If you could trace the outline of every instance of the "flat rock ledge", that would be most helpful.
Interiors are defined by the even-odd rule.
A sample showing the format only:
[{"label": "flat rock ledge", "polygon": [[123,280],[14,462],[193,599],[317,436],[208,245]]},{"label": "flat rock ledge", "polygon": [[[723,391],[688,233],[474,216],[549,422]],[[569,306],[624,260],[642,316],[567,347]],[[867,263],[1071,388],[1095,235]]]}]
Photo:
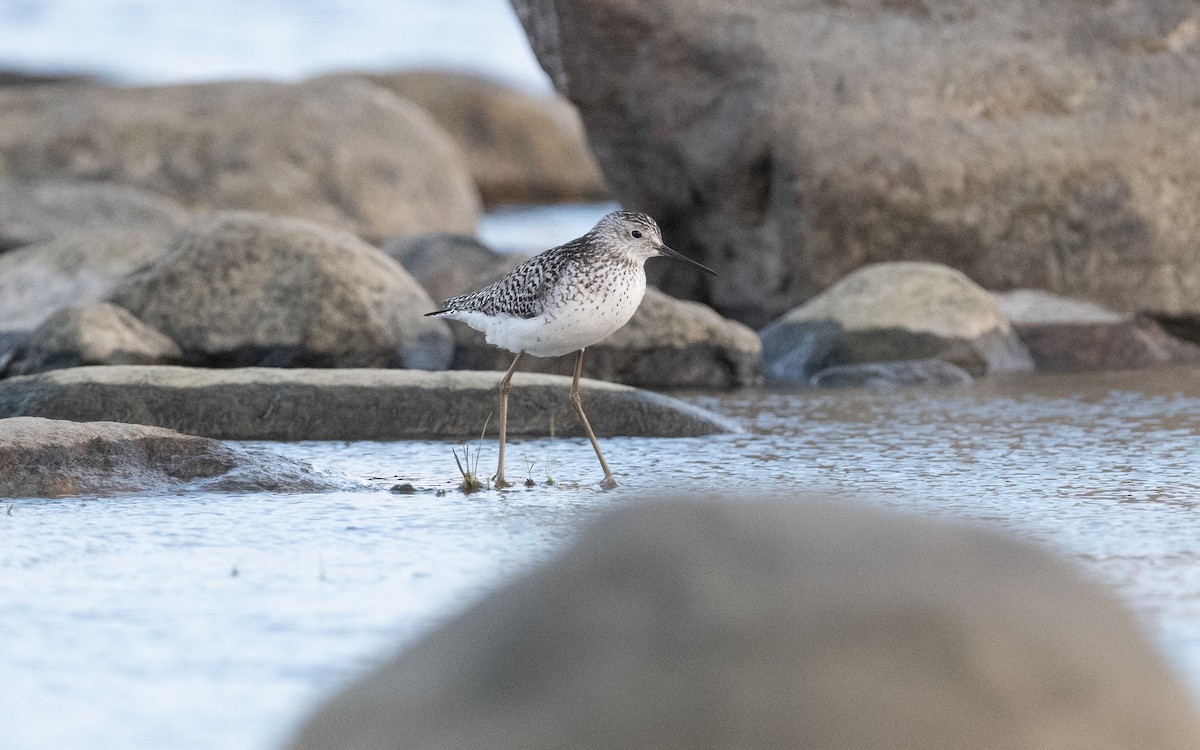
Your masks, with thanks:
[{"label": "flat rock ledge", "polygon": [[182,434],[164,428],[109,422],[82,423],[32,417],[0,418],[0,497],[12,498],[118,494],[185,486],[211,491],[242,492],[315,492],[349,488],[353,481],[316,472],[307,464],[265,452],[230,446],[213,439]]},{"label": "flat rock ledge", "polygon": [[[31,416],[80,421],[113,421],[162,427],[193,435],[232,440],[386,440],[478,437],[490,415],[489,432],[496,430],[499,374],[495,372],[364,369],[284,369],[266,368],[208,369],[165,366],[108,366],[71,368],[0,381],[0,417]],[[584,406],[598,436],[690,437],[742,431],[734,421],[666,396],[621,385],[584,379],[581,387]],[[569,377],[519,372],[514,378],[510,400],[508,434],[512,436],[580,436],[584,433],[569,402]]]}]

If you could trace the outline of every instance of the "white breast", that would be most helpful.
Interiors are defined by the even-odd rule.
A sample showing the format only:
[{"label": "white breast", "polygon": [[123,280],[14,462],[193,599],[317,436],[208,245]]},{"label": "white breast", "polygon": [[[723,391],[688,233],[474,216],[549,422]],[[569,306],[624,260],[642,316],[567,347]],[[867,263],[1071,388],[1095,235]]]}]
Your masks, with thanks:
[{"label": "white breast", "polygon": [[475,312],[462,311],[445,315],[462,321],[485,334],[487,342],[513,352],[523,351],[535,356],[546,357],[560,356],[600,342],[622,327],[633,315],[643,298],[646,286],[644,270],[638,268],[606,279],[596,293],[585,293],[583,286],[567,288],[550,295],[543,315],[527,319],[506,315],[490,316]]}]

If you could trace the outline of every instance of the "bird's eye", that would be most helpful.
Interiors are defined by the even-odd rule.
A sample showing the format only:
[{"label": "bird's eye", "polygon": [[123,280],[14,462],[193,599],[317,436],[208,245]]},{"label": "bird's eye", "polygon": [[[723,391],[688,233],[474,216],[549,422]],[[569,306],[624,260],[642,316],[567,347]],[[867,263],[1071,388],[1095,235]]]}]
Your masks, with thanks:
[{"label": "bird's eye", "polygon": [[641,239],[642,235],[641,231],[637,230],[632,230],[630,235],[634,238],[636,238]]}]

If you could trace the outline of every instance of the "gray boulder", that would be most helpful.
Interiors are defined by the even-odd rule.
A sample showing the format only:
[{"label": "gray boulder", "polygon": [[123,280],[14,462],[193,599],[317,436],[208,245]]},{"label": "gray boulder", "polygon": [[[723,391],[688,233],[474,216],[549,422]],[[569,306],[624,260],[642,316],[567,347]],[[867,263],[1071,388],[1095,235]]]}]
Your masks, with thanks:
[{"label": "gray boulder", "polygon": [[[85,306],[64,308],[53,315],[38,327],[24,344],[22,354],[7,367],[7,375],[29,374],[55,369],[88,365],[176,364],[182,361],[183,353],[173,341],[141,322],[125,309],[106,303],[95,303]],[[0,365],[0,374],[6,369]]]},{"label": "gray boulder", "polygon": [[922,387],[944,387],[971,384],[973,380],[970,374],[958,366],[939,359],[923,359],[841,365],[819,371],[809,379],[809,384],[816,387],[856,388]]},{"label": "gray boulder", "polygon": [[823,369],[840,365],[929,358],[945,360],[975,375],[1033,369],[1032,361],[993,297],[959,271],[933,263],[897,262],[869,266],[853,272],[825,292],[760,331],[763,346],[765,375],[771,380],[804,382]]},{"label": "gray boulder", "polygon": [[492,206],[509,203],[547,203],[607,200],[608,192],[604,179],[589,149],[575,106],[561,97],[535,96],[480,77],[442,71],[414,71],[395,73],[340,74],[336,79],[363,78],[421,106],[456,141],[466,160],[485,205]]},{"label": "gray boulder", "polygon": [[183,486],[210,491],[247,492],[251,491],[310,492],[343,489],[353,485],[349,480],[319,473],[306,464],[264,452],[232,447],[211,439],[186,435],[160,428],[108,422],[81,423],[29,417],[0,419],[0,498],[57,497],[75,495],[103,495],[175,488]]},{"label": "gray boulder", "polygon": [[447,233],[426,233],[393,239],[381,246],[382,251],[399,263],[414,277],[436,302],[488,286],[528,256],[498,253],[472,237]]},{"label": "gray boulder", "polygon": [[110,300],[175,341],[193,363],[222,366],[401,367],[439,370],[449,364],[454,344],[444,321],[422,317],[433,308],[433,301],[404,270],[385,255],[348,233],[305,221],[241,212],[222,212],[193,221],[177,235],[165,256],[129,278],[110,295]]},{"label": "gray boulder", "polygon": [[[648,388],[731,388],[757,385],[762,381],[762,344],[752,329],[740,323],[726,319],[705,305],[676,299],[650,287],[630,322],[606,339],[586,349],[585,371],[590,377]],[[483,334],[456,322],[453,326],[456,344],[452,368],[473,370],[508,370],[514,355],[486,343]],[[568,375],[573,373],[575,355],[554,358],[527,357],[520,366],[523,370]]]},{"label": "gray boulder", "polygon": [[296,84],[241,82],[135,88],[100,87],[0,89],[0,175],[15,177],[68,177],[117,182],[149,189],[198,209],[244,209],[296,216],[345,228],[371,238],[435,230],[473,232],[479,201],[469,173],[454,144],[421,108],[367,83],[345,80]]},{"label": "gray boulder", "polygon": [[[0,417],[30,416],[87,421],[112,421],[159,426],[208,437],[236,440],[385,440],[478,437],[486,422],[495,430],[500,375],[490,372],[438,372],[358,369],[328,370],[262,368],[211,369],[141,366],[113,366],[66,369],[0,381]],[[593,427],[598,436],[690,437],[741,431],[733,421],[666,396],[613,384],[584,379],[580,390]],[[568,398],[570,378],[522,372],[513,378],[508,427],[509,436],[579,436],[584,434]]]},{"label": "gray boulder", "polygon": [[52,240],[63,236],[102,230],[133,231],[168,236],[186,220],[187,214],[179,205],[160,195],[128,186],[105,183],[50,179],[44,180],[0,179],[0,253],[21,246]]},{"label": "gray boulder", "polygon": [[64,306],[84,304],[103,299],[131,273],[158,258],[168,247],[172,234],[152,229],[127,229],[108,227],[62,234],[52,239],[24,246],[0,255],[0,330],[32,330]]},{"label": "gray boulder", "polygon": [[392,750],[420,748],[695,750],[699,748],[886,750],[1179,750],[1200,748],[1200,720],[1190,696],[1116,599],[1053,556],[991,533],[891,514],[844,503],[739,500],[716,503],[693,500],[630,505],[586,529],[566,552],[487,597],[334,696],[309,718],[288,746],[293,750]]},{"label": "gray boulder", "polygon": [[702,282],[676,272],[664,291],[694,294],[723,313],[758,326],[807,300],[861,264],[893,260],[933,260],[958,268],[989,289],[1042,286],[1058,293],[1095,300],[1118,310],[1197,316],[1200,311],[1200,266],[1194,261],[1200,233],[1192,208],[1200,203],[1200,134],[1196,127],[1200,41],[1194,0],[1085,4],[1026,0],[898,0],[829,2],[692,0],[513,0],[534,50],[557,88],[578,106],[593,149],[619,202],[655,215],[674,245],[721,273]]},{"label": "gray boulder", "polygon": [[998,303],[1028,350],[1038,370],[1054,372],[1077,372],[1099,370],[1126,370],[1200,363],[1200,346],[1174,337],[1153,320],[1132,314],[1115,312],[1089,302],[1061,297],[1039,290],[1015,290],[995,295]]}]

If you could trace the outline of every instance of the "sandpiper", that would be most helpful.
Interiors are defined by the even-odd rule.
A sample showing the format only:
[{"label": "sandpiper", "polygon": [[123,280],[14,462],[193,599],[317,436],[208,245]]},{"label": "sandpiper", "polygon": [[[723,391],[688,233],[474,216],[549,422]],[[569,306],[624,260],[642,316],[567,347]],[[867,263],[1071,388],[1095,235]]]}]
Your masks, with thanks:
[{"label": "sandpiper", "polygon": [[516,354],[500,385],[499,458],[495,482],[497,489],[511,486],[503,476],[508,402],[512,376],[523,356],[554,357],[577,351],[570,397],[603,469],[605,489],[617,486],[583,408],[579,390],[585,348],[606,338],[628,322],[644,297],[646,282],[644,263],[650,257],[667,255],[714,275],[714,271],[664,245],[658,224],[644,213],[619,211],[607,214],[584,236],[543,252],[517,266],[498,281],[481,290],[442,301],[443,309],[426,314],[460,321],[485,334],[487,342]]}]

